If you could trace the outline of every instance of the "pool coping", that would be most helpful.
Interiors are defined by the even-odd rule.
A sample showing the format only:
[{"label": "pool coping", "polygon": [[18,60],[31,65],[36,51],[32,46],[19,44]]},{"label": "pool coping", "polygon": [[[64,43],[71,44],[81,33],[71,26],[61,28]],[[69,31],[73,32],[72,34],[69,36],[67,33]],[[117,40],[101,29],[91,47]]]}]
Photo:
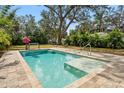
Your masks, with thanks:
[{"label": "pool coping", "polygon": [[[79,86],[85,83],[89,80],[94,77],[98,74],[104,71],[108,66],[112,66],[109,64],[112,62],[110,61],[105,59],[97,58],[93,56],[86,56],[88,55],[85,56],[80,54],[74,53],[67,51],[62,50],[54,48],[44,48],[39,50],[49,49],[58,51],[67,53],[80,56],[89,58],[98,60],[110,62],[110,63],[106,63],[106,67],[102,68],[102,67],[91,73],[89,73],[86,75],[77,80],[74,81],[68,85],[67,85],[62,88],[76,88],[81,87]],[[32,71],[22,56],[18,50],[17,53],[17,54],[21,63],[23,67],[30,82],[32,87],[39,88],[43,88],[42,85],[33,73]],[[27,51],[25,50],[20,50],[23,51]]]},{"label": "pool coping", "polygon": [[18,57],[20,62],[22,65],[27,76],[32,87],[33,88],[42,88],[42,85],[33,73],[31,69],[30,68],[21,55],[19,51],[16,52],[16,53]]},{"label": "pool coping", "polygon": [[108,62],[112,62],[103,58],[98,58],[94,56],[88,55],[82,55],[77,52],[78,53],[74,53],[70,51],[59,50],[54,48],[48,48],[50,49],[58,51],[63,52],[70,54],[76,55],[82,57],[84,57],[97,60],[105,61]]}]

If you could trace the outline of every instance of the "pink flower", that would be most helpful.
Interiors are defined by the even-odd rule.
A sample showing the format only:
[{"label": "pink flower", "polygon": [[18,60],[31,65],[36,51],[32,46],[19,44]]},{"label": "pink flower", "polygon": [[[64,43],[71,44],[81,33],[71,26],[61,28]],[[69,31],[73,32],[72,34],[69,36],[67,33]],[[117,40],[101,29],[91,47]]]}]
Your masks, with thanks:
[{"label": "pink flower", "polygon": [[26,35],[23,39],[23,43],[27,44],[31,41],[30,38],[29,39]]}]

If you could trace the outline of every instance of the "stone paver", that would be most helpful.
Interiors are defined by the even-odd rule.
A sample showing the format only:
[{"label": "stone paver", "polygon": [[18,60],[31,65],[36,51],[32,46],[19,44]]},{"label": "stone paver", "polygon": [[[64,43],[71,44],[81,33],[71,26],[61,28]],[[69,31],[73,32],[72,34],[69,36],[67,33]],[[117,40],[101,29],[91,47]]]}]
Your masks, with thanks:
[{"label": "stone paver", "polygon": [[29,80],[24,70],[24,68],[23,68],[21,63],[16,60],[19,60],[17,54],[16,56],[16,52],[14,51],[10,51],[6,53],[4,53],[3,57],[2,55],[2,59],[4,59],[4,61],[2,62],[0,62],[1,67],[0,70],[0,88],[21,88],[30,87],[30,88],[32,87],[30,82],[29,81]]},{"label": "stone paver", "polygon": [[19,82],[17,78],[10,78],[6,80],[7,87],[10,88],[18,88],[19,87],[19,83],[17,82]]},{"label": "stone paver", "polygon": [[0,79],[6,79],[7,75],[7,68],[2,68],[4,69],[0,69]]},{"label": "stone paver", "polygon": [[0,88],[6,88],[7,87],[6,82],[6,80],[4,79],[0,79]]},{"label": "stone paver", "polygon": [[[124,68],[123,69],[124,66],[118,63],[121,63],[119,62],[115,62],[112,66],[114,67],[112,68],[108,68],[104,71],[99,74],[98,74],[93,78],[87,82],[83,84],[79,87],[85,87],[85,85],[86,83],[87,87],[91,87],[89,86],[94,87],[99,87],[108,88],[106,87],[110,88],[119,87],[124,87],[124,84],[123,86],[124,83],[120,83],[120,82],[124,81],[124,70],[123,72]],[[99,76],[101,77],[96,79],[98,80],[95,82],[93,83],[95,84],[91,84],[88,82],[91,82],[97,77]],[[124,62],[123,63],[124,65]]]}]

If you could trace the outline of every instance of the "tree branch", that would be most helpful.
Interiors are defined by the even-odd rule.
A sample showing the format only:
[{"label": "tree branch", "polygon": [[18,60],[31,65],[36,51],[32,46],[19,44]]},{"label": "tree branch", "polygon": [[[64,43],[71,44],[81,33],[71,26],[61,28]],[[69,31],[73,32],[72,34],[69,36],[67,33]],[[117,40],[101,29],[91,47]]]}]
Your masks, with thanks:
[{"label": "tree branch", "polygon": [[59,17],[59,14],[51,7],[47,5],[43,5],[48,8],[58,15]]},{"label": "tree branch", "polygon": [[73,17],[70,21],[66,27],[64,32],[67,31],[67,30],[73,21],[74,21],[77,10],[77,9],[73,12],[73,14],[74,12]]},{"label": "tree branch", "polygon": [[73,5],[71,6],[70,7],[70,8],[63,17],[63,19],[76,7]]}]

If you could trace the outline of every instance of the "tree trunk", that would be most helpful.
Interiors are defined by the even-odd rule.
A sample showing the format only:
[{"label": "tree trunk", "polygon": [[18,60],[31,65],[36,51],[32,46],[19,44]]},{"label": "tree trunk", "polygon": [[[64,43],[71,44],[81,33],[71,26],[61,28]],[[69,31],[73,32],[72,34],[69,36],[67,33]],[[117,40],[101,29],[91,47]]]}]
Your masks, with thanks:
[{"label": "tree trunk", "polygon": [[103,32],[103,27],[102,20],[100,20],[99,31],[99,32]]},{"label": "tree trunk", "polygon": [[61,45],[61,42],[62,38],[61,37],[61,33],[58,33],[57,44],[60,45]]},{"label": "tree trunk", "polygon": [[60,23],[58,31],[58,37],[57,44],[61,45],[61,33],[62,27],[63,19],[64,18],[60,17]]},{"label": "tree trunk", "polygon": [[27,51],[28,49],[28,45],[26,43],[25,48]]}]

